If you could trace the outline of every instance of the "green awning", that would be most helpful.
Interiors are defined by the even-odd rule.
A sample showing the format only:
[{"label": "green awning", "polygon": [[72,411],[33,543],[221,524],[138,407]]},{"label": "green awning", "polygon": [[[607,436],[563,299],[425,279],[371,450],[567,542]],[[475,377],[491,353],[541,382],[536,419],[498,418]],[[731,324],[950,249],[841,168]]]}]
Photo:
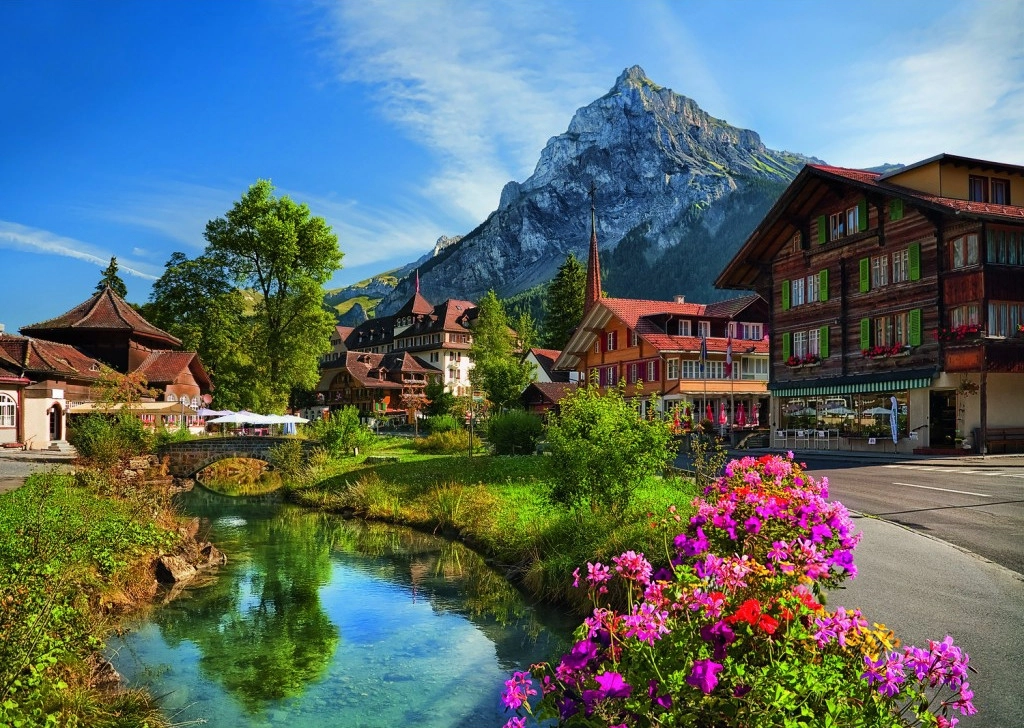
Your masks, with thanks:
[{"label": "green awning", "polygon": [[[769,388],[772,395],[781,397],[838,395],[900,391],[930,387],[932,383],[932,373],[929,369],[928,375],[908,376],[897,378],[874,375],[837,378],[830,382],[822,381],[795,386],[790,382],[773,387],[770,383]],[[913,374],[920,374],[919,370]]]}]

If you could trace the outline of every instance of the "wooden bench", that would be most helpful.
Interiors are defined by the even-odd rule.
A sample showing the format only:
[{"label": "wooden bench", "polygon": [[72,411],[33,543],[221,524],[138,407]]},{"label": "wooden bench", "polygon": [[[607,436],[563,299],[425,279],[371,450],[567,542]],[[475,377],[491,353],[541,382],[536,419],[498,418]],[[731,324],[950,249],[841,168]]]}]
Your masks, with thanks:
[{"label": "wooden bench", "polygon": [[4,449],[19,449],[23,451],[27,451],[27,444],[19,442],[9,442],[2,445]]},{"label": "wooden bench", "polygon": [[[1024,427],[995,427],[987,429],[987,435],[984,439],[986,447],[986,452],[991,454],[995,452],[995,448],[1001,447],[1001,453],[1016,452],[1024,452]],[[977,448],[982,441],[981,428],[974,428],[975,447]]]}]

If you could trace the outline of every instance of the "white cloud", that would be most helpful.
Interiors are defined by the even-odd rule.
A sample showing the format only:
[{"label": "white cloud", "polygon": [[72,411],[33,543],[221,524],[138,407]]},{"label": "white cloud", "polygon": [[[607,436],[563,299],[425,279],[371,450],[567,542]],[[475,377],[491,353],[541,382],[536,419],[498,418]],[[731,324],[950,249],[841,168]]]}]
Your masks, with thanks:
[{"label": "white cloud", "polygon": [[565,130],[574,110],[606,91],[611,81],[599,75],[587,44],[576,39],[569,7],[521,0],[473,4],[462,2],[395,2],[388,0],[341,0],[328,6],[328,37],[342,81],[372,84],[380,89],[380,113],[435,154],[440,166],[436,177],[425,185],[426,194],[475,224],[496,208],[501,187],[506,181],[528,177],[547,139]]},{"label": "white cloud", "polygon": [[842,139],[824,154],[829,160],[849,166],[866,166],[885,161],[913,162],[943,152],[1024,164],[1024,0],[1003,0],[999,2],[967,3],[961,10],[963,15],[946,16],[942,22],[916,34],[906,34],[903,41],[906,48],[871,68],[857,68],[852,76],[872,79],[852,94],[839,94],[823,106],[833,115],[842,115],[836,130]]},{"label": "white cloud", "polygon": [[[104,268],[108,265],[113,254],[109,251],[75,239],[58,235],[49,231],[29,227],[13,222],[0,220],[0,247],[27,252],[68,257],[88,262]],[[158,277],[147,271],[152,269],[149,265],[128,260],[118,260],[119,271],[147,280],[154,280]]]}]

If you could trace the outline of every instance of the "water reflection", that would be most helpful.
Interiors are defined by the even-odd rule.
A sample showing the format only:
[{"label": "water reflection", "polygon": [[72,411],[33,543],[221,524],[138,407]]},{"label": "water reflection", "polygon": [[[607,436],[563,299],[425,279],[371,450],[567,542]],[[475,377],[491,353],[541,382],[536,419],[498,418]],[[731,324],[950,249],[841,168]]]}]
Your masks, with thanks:
[{"label": "water reflection", "polygon": [[149,685],[157,694],[169,693],[165,701],[169,711],[187,708],[176,720],[205,718],[213,725],[263,726],[288,724],[292,728],[333,725],[501,726],[506,719],[496,697],[507,672],[563,651],[574,621],[529,608],[515,589],[466,547],[409,530],[304,511],[268,499],[224,498],[198,488],[183,501],[185,511],[200,516],[211,537],[230,557],[214,585],[188,590],[185,597],[154,611],[148,622],[112,646],[120,652],[114,664],[131,681]]},{"label": "water reflection", "polygon": [[245,458],[229,458],[217,462],[196,473],[196,480],[205,487],[217,493],[230,496],[258,496],[276,491],[284,484],[279,472],[266,469],[268,464],[260,460]]}]

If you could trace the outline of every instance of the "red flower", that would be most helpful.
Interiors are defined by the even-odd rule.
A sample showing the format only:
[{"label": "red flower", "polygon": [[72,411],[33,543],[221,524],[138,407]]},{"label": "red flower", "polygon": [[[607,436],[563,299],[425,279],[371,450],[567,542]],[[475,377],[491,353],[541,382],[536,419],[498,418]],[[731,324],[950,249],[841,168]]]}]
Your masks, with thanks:
[{"label": "red flower", "polygon": [[752,626],[756,626],[761,616],[761,612],[760,603],[755,599],[747,599],[740,607],[737,612],[724,620],[728,623],[734,624],[739,621],[743,621],[748,623]]}]

